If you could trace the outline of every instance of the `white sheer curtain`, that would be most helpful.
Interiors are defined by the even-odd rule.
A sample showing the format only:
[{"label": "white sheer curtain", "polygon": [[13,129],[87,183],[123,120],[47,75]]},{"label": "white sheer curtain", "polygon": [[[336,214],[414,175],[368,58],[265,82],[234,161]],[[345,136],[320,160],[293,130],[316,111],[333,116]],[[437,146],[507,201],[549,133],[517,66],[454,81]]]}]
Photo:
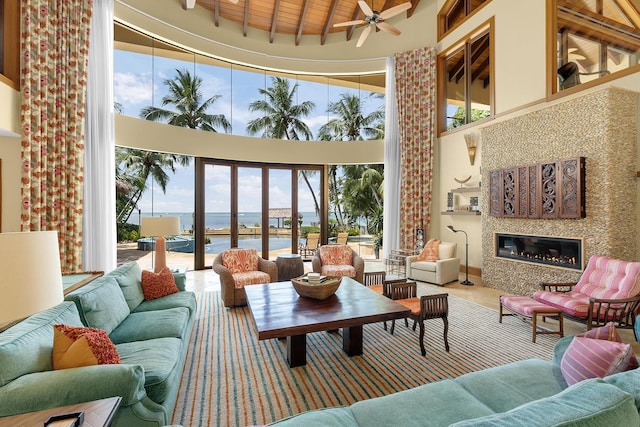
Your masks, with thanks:
[{"label": "white sheer curtain", "polygon": [[113,270],[117,263],[115,204],[115,157],[114,134],[113,61],[113,18],[114,0],[94,0],[90,37],[89,63],[88,68],[86,117],[84,201],[83,232],[83,269],[90,271],[98,270],[107,272]]},{"label": "white sheer curtain", "polygon": [[400,200],[400,151],[398,133],[398,119],[395,84],[395,61],[393,56],[386,59],[386,103],[384,157],[384,202],[383,225],[384,232],[383,237],[383,258],[387,258],[391,250],[399,248]]}]

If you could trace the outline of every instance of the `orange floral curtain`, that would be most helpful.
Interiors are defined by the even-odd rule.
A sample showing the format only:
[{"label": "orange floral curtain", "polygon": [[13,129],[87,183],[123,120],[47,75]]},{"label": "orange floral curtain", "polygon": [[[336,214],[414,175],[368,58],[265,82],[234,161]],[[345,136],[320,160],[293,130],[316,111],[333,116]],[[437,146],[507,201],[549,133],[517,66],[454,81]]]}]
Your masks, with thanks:
[{"label": "orange floral curtain", "polygon": [[66,272],[81,270],[82,258],[82,216],[85,92],[92,4],[92,0],[23,0],[21,16],[21,89],[22,95],[21,120],[23,129],[22,146],[22,200],[21,227],[23,231],[56,230],[59,238],[62,270]]},{"label": "orange floral curtain", "polygon": [[430,211],[432,192],[432,167],[433,145],[435,138],[436,73],[435,68],[435,49],[426,47],[412,51],[395,54],[395,75],[398,112],[401,171],[400,218],[400,248],[415,248],[416,238],[416,229],[421,228],[427,230],[430,223]]}]

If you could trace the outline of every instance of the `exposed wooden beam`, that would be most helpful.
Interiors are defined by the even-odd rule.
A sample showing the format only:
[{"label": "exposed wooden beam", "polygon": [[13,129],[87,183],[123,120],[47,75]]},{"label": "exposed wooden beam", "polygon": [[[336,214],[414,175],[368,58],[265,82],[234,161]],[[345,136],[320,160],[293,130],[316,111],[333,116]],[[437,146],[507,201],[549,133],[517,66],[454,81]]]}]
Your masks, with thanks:
[{"label": "exposed wooden beam", "polygon": [[277,22],[279,15],[280,0],[276,0],[274,6],[272,21],[270,35],[270,43],[273,43],[276,30],[277,26]]},{"label": "exposed wooden beam", "polygon": [[248,32],[248,24],[250,12],[250,0],[245,0],[244,7],[243,28],[243,36],[246,37]]},{"label": "exposed wooden beam", "polygon": [[219,5],[220,0],[214,0],[214,23],[216,27],[219,27],[220,7],[220,3]]},{"label": "exposed wooden beam", "polygon": [[412,7],[407,11],[407,18],[410,18],[413,14],[415,11],[417,7],[420,2],[420,0],[412,0],[411,3],[412,3]]},{"label": "exposed wooden beam", "polygon": [[333,24],[333,19],[337,6],[337,0],[332,0],[331,4],[329,8],[329,12],[326,17],[321,36],[321,45],[325,45],[324,44],[328,35],[329,31]]},{"label": "exposed wooden beam", "polygon": [[309,8],[310,2],[310,0],[305,0],[304,3],[299,19],[298,26],[296,33],[295,41],[295,45],[298,46],[300,41],[304,26],[305,19]]},{"label": "exposed wooden beam", "polygon": [[621,11],[628,20],[633,23],[636,28],[640,28],[640,11],[628,0],[613,0],[617,4]]}]

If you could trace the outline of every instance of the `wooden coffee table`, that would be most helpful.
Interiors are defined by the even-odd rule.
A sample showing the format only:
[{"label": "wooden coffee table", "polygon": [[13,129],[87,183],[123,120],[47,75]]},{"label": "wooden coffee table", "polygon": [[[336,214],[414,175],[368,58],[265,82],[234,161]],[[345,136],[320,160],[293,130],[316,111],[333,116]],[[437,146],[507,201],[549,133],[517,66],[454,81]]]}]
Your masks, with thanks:
[{"label": "wooden coffee table", "polygon": [[344,277],[335,295],[323,300],[317,300],[298,296],[290,281],[260,285],[245,286],[247,299],[260,340],[287,338],[287,356],[290,367],[306,365],[306,333],[335,330],[342,328],[343,342],[343,350],[350,356],[361,355],[363,351],[363,325],[406,317],[410,310],[388,298],[380,295],[352,279]]}]

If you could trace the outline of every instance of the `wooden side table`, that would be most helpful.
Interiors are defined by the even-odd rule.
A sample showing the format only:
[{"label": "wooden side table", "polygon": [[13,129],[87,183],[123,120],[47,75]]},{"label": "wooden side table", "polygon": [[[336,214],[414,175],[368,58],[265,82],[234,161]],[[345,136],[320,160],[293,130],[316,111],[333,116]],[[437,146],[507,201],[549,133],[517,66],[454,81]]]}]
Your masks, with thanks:
[{"label": "wooden side table", "polygon": [[67,413],[84,411],[84,422],[81,427],[109,427],[121,403],[121,397],[113,397],[109,398],[54,408],[0,418],[0,427],[33,426],[43,426],[46,421],[52,416],[59,415]]},{"label": "wooden side table", "polygon": [[278,268],[278,282],[287,281],[293,278],[298,277],[304,275],[304,265],[300,254],[279,254],[276,259],[276,264]]}]

